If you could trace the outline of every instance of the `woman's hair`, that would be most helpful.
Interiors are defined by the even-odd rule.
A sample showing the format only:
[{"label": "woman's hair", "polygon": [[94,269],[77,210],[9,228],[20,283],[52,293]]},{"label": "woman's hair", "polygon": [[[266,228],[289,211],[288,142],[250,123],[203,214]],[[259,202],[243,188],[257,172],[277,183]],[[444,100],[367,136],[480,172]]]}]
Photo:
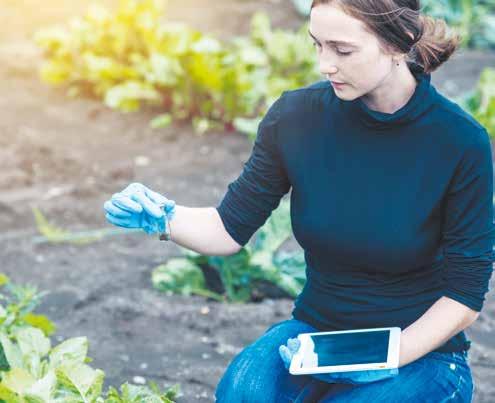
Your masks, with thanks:
[{"label": "woman's hair", "polygon": [[[334,3],[348,14],[362,21],[365,25],[368,31],[376,36],[382,49],[405,53],[407,63],[413,63],[419,65],[425,73],[430,73],[436,69],[450,57],[459,46],[461,39],[460,35],[451,31],[443,19],[436,19],[421,13],[420,0],[312,0],[311,9],[317,5]],[[413,34],[414,38],[408,35],[408,32]]]}]

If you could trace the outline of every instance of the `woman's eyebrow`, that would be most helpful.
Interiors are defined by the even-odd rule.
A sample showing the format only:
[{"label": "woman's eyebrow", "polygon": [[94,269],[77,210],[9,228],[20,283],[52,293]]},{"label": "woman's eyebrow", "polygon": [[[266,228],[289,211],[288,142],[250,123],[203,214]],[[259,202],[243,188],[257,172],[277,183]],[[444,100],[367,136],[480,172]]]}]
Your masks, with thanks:
[{"label": "woman's eyebrow", "polygon": [[[334,41],[328,40],[324,42],[328,44],[336,43],[334,44],[340,44],[354,46],[358,45],[352,42],[344,41]],[[319,42],[315,36],[308,30],[309,35],[317,42]]]}]

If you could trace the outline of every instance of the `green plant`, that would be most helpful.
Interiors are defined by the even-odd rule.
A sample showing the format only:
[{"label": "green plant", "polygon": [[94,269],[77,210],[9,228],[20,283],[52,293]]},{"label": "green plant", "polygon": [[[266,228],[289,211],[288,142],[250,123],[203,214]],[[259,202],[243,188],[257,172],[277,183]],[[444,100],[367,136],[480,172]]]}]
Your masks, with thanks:
[{"label": "green plant", "polygon": [[[288,200],[282,200],[279,207],[275,209],[263,227],[257,233],[253,244],[248,244],[237,253],[230,256],[206,256],[183,248],[185,257],[172,259],[154,269],[152,275],[152,282],[155,288],[165,292],[180,293],[184,295],[196,294],[206,296],[213,292],[206,288],[201,265],[207,265],[217,270],[219,274],[226,293],[227,300],[234,302],[246,302],[251,298],[253,289],[258,281],[266,281],[272,283],[293,297],[297,296],[305,283],[305,263],[303,253],[299,251],[294,253],[281,251],[277,252],[280,247],[291,235],[291,227]],[[225,298],[218,294],[214,294],[214,299],[221,300]]]},{"label": "green plant", "polygon": [[462,38],[461,46],[472,48],[495,48],[495,0],[423,0],[423,12],[434,17],[445,19],[448,24],[455,28]]},{"label": "green plant", "polygon": [[64,341],[52,348],[51,342],[47,335],[53,332],[54,326],[47,318],[41,315],[36,316],[45,320],[31,322],[25,319],[39,302],[43,295],[33,287],[22,287],[11,283],[5,275],[0,275],[0,285],[9,292],[1,294],[0,359],[0,402],[5,403],[137,403],[145,402],[172,403],[180,388],[176,385],[161,393],[156,384],[152,382],[147,386],[138,386],[125,383],[120,388],[120,393],[112,386],[104,396],[102,390],[104,379],[103,371],[91,367],[87,364],[92,361],[87,355],[88,349],[88,341],[86,337],[75,337]]},{"label": "green plant", "polygon": [[37,315],[32,312],[47,292],[38,292],[37,288],[29,285],[23,286],[13,284],[6,275],[0,273],[0,288],[3,290],[0,293],[0,300],[2,303],[0,306],[0,332],[5,333],[10,335],[18,329],[27,326],[32,326],[42,331],[46,336],[50,336],[57,328],[45,315]]},{"label": "green plant", "polygon": [[[65,85],[70,96],[85,94],[102,99],[110,107],[126,112],[137,110],[142,103],[156,106],[166,111],[150,123],[153,128],[166,127],[174,120],[190,120],[196,132],[203,133],[211,128],[234,129],[238,117],[258,119],[283,90],[299,87],[319,77],[316,67],[313,47],[307,37],[307,25],[303,26],[297,33],[271,29],[268,16],[256,13],[251,22],[251,34],[246,37],[237,37],[226,43],[180,23],[163,21],[165,13],[162,0],[120,0],[118,8],[113,13],[100,6],[92,6],[84,17],[72,20],[68,27],[54,27],[38,31],[34,39],[44,52],[46,58],[41,69],[42,80],[54,85]],[[240,124],[241,130],[247,126]]]},{"label": "green plant", "polygon": [[120,235],[137,232],[141,233],[142,229],[124,229],[104,228],[95,230],[75,232],[71,232],[51,224],[48,220],[38,208],[34,207],[32,209],[34,216],[37,229],[42,236],[34,239],[35,244],[44,242],[53,243],[69,243],[79,245],[85,245],[102,239],[105,237],[116,235]]},{"label": "green plant", "polygon": [[470,113],[478,121],[486,128],[491,138],[495,137],[495,68],[485,68],[482,72],[478,83],[475,89],[463,95],[457,99],[460,105]]}]

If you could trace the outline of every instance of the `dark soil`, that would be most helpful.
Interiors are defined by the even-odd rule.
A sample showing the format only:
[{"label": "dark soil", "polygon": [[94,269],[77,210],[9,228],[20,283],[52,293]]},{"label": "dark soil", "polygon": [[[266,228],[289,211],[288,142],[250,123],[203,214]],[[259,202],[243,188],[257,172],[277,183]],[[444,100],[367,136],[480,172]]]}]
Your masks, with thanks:
[{"label": "dark soil", "polygon": [[[0,213],[0,259],[3,271],[18,283],[30,283],[50,292],[38,311],[49,316],[59,326],[53,343],[70,337],[83,335],[89,337],[92,365],[106,371],[105,387],[118,385],[137,376],[157,381],[160,387],[180,383],[182,392],[179,402],[212,401],[215,387],[230,360],[245,346],[261,335],[267,327],[290,316],[293,301],[289,299],[264,299],[260,302],[240,305],[219,303],[200,297],[168,296],[153,290],[150,278],[151,270],[171,257],[180,255],[180,249],[174,243],[160,243],[155,238],[137,234],[112,237],[87,245],[34,243],[37,233],[31,209],[35,205],[56,225],[74,231],[109,227],[104,218],[102,206],[105,200],[132,181],[142,182],[173,199],[179,204],[194,207],[217,206],[229,182],[237,177],[253,146],[246,137],[235,133],[217,132],[196,136],[189,126],[174,126],[158,131],[151,130],[147,124],[154,115],[150,110],[127,115],[112,111],[98,102],[85,99],[69,100],[59,91],[39,83],[36,72],[39,55],[28,39],[35,29],[82,13],[89,1],[60,0],[46,2],[5,0],[0,8],[0,93],[4,94],[0,99]],[[169,2],[169,18],[188,21],[199,29],[224,37],[248,31],[249,18],[257,9],[269,10],[276,27],[296,28],[302,21],[285,1],[175,0]],[[495,294],[490,292],[480,319],[467,331],[473,340],[471,363],[476,383],[475,402],[495,402],[495,338]],[[433,76],[433,83],[446,95],[453,96],[474,87],[482,67],[495,64],[495,53],[460,52]],[[300,248],[292,238],[284,247],[287,251]],[[138,156],[150,158],[147,166],[135,162]]]}]

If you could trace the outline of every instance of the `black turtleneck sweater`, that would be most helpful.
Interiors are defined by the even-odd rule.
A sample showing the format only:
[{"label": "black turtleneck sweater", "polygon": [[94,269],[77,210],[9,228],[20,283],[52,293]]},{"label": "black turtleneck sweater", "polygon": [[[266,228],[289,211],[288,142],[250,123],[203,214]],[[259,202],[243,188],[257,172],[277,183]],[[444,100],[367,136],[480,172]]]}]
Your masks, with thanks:
[{"label": "black turtleneck sweater", "polygon": [[[431,77],[412,65],[411,69],[418,83],[414,93],[402,108],[391,114],[370,110],[360,97],[348,102],[336,96],[329,82],[323,81],[304,88],[286,92],[272,105],[259,127],[252,153],[240,176],[228,186],[228,190],[217,209],[228,233],[241,245],[245,245],[257,229],[262,226],[283,195],[291,189],[291,216],[294,235],[305,252],[307,280],[303,290],[294,303],[293,317],[306,321],[322,331],[392,326],[406,327],[418,319],[443,295],[477,311],[481,310],[492,270],[493,254],[493,173],[491,147],[487,130],[456,104],[438,93],[430,81]],[[462,331],[435,351],[459,351],[468,349],[470,343]]]}]

